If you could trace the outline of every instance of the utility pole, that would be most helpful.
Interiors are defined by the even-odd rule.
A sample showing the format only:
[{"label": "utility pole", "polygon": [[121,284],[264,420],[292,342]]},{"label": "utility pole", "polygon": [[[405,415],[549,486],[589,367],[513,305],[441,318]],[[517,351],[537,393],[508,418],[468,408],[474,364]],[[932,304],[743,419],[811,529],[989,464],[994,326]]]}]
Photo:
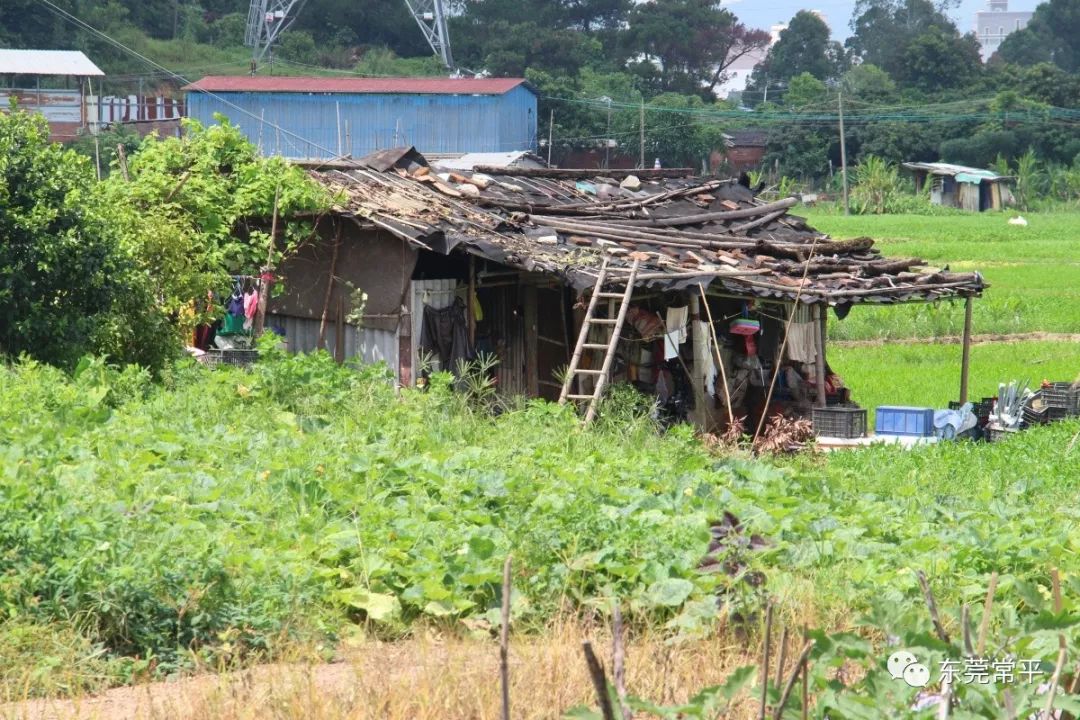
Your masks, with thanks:
[{"label": "utility pole", "polygon": [[645,169],[645,114],[644,101],[642,97],[640,108],[639,124],[640,126],[639,151],[639,168]]},{"label": "utility pole", "polygon": [[848,179],[846,159],[846,147],[843,112],[842,97],[842,87],[838,92],[839,127],[841,158],[842,172],[843,198],[845,215],[850,215],[848,185]]},{"label": "utility pole", "polygon": [[547,152],[547,163],[549,167],[551,165],[552,157],[553,136],[554,114],[554,110],[551,108],[549,119],[549,134]]},{"label": "utility pole", "polygon": [[610,97],[606,97],[607,105],[607,125],[605,141],[605,157],[604,168],[609,170],[610,166],[611,128],[611,105],[612,101]]}]

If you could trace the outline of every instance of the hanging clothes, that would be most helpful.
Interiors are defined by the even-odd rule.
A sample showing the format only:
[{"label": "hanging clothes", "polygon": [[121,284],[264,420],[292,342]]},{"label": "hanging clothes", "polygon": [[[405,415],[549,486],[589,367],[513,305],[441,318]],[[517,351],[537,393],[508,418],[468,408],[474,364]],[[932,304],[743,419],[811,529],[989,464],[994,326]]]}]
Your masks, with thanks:
[{"label": "hanging clothes", "polygon": [[812,364],[816,362],[817,354],[817,330],[810,306],[800,303],[796,308],[792,321],[788,327],[787,332],[786,354],[789,359],[795,362],[807,364]]},{"label": "hanging clothes", "polygon": [[440,310],[424,304],[420,341],[419,346],[421,351],[431,353],[439,360],[441,370],[457,373],[459,362],[472,360],[473,354],[469,343],[464,301],[459,297],[449,306]]},{"label": "hanging clothes", "polygon": [[245,319],[243,325],[244,330],[251,330],[253,325],[253,320],[257,312],[259,300],[259,292],[252,287],[244,296],[244,315]]},{"label": "hanging clothes", "polygon": [[222,325],[218,334],[224,336],[241,334],[245,332],[244,325],[245,321],[244,298],[243,290],[239,278],[234,278],[232,292],[225,304],[226,312],[222,320]]},{"label": "hanging clothes", "polygon": [[703,348],[704,352],[704,356],[700,358],[696,357],[694,359],[695,363],[701,362],[702,374],[705,382],[705,386],[709,395],[715,394],[715,386],[718,370],[715,359],[715,347],[712,342],[709,323],[705,321],[694,321],[694,333],[701,333],[707,339]]},{"label": "hanging clothes", "polygon": [[665,340],[665,359],[671,359],[679,356],[679,346],[686,341],[687,336],[686,329],[688,314],[688,307],[667,307],[665,322],[666,329]]}]

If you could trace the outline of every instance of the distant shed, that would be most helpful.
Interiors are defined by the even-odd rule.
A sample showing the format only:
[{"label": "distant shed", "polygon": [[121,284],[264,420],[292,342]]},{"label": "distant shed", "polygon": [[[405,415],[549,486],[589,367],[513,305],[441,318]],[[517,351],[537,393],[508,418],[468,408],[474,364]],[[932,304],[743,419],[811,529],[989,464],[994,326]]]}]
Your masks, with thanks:
[{"label": "distant shed", "polygon": [[55,141],[72,140],[96,123],[96,118],[88,106],[91,78],[105,75],[84,53],[77,51],[0,49],[0,111],[6,111],[13,97],[20,109],[39,112],[46,117],[50,128],[50,138]]},{"label": "distant shed", "polygon": [[502,153],[534,149],[537,139],[537,94],[523,78],[365,78],[209,76],[186,86],[189,116],[205,124],[213,124],[216,112],[231,118],[264,153],[300,159],[326,159],[338,156],[360,157],[386,147],[412,145],[424,152],[435,154]]},{"label": "distant shed", "polygon": [[1012,201],[1012,194],[1007,186],[1014,178],[997,174],[992,171],[940,162],[932,163],[911,162],[902,164],[904,168],[914,173],[917,191],[921,191],[930,182],[930,199],[932,204],[960,208],[974,212],[989,210],[999,210]]}]

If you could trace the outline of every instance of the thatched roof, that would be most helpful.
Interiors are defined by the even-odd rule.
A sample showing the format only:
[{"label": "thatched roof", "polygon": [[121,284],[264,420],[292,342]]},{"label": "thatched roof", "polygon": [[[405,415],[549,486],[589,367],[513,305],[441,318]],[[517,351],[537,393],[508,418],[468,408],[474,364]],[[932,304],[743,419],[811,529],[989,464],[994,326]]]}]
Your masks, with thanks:
[{"label": "thatched roof", "polygon": [[986,286],[980,274],[917,269],[927,265],[919,258],[884,258],[868,237],[838,242],[808,226],[803,219],[789,214],[794,198],[764,203],[734,180],[692,177],[687,170],[599,171],[485,168],[439,175],[416,150],[409,148],[381,152],[359,161],[325,163],[310,172],[319,181],[341,195],[342,202],[334,211],[367,226],[383,228],[415,246],[441,253],[463,251],[526,271],[554,274],[580,290],[593,285],[604,254],[608,254],[615,279],[629,269],[631,252],[646,254],[636,285],[672,289],[702,284],[729,295],[830,304],[915,302],[979,295]]}]

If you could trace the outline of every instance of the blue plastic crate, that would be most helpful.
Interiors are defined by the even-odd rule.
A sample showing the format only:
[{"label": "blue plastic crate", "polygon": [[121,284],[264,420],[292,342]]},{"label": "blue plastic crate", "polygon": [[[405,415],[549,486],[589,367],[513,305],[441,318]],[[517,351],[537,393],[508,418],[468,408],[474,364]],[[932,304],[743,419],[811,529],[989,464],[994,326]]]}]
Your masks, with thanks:
[{"label": "blue plastic crate", "polygon": [[932,436],[934,412],[933,408],[893,406],[880,406],[876,409],[875,422],[875,433],[881,435],[892,435],[922,437]]}]

